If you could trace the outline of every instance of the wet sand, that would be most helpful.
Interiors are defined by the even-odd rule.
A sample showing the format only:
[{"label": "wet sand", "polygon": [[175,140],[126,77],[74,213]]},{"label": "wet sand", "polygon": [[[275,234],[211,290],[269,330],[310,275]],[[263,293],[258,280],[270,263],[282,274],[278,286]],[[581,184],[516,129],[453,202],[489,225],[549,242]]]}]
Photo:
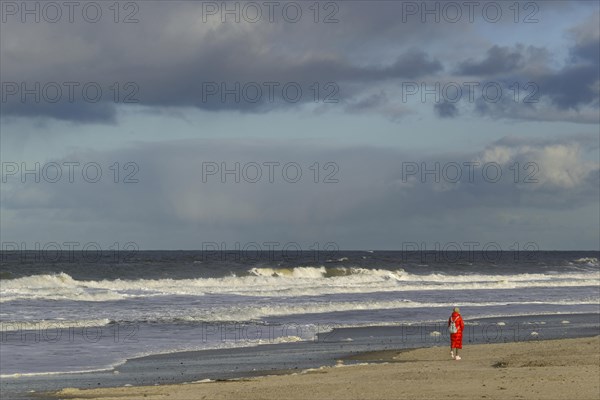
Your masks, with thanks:
[{"label": "wet sand", "polygon": [[462,360],[456,362],[450,358],[449,347],[438,347],[396,351],[392,350],[356,355],[341,361],[343,366],[314,369],[292,374],[224,381],[170,385],[92,389],[83,390],[67,388],[52,394],[58,399],[177,399],[181,400],[204,399],[299,399],[441,399],[446,398],[481,399],[597,399],[600,390],[600,335],[592,338],[566,339],[466,346],[461,352]]}]

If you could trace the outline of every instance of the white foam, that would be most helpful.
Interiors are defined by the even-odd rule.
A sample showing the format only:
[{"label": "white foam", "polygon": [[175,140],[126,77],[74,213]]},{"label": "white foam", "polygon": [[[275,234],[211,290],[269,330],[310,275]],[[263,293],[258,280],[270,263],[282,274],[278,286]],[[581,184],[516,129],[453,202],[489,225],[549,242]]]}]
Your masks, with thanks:
[{"label": "white foam", "polygon": [[327,271],[325,267],[316,268],[314,267],[298,267],[294,268],[252,268],[249,272],[255,276],[268,277],[284,277],[307,278],[323,278]]},{"label": "white foam", "polygon": [[[150,323],[176,323],[182,321],[192,322],[229,323],[233,321],[255,321],[270,317],[278,317],[308,314],[321,314],[335,312],[386,310],[418,308],[437,309],[450,309],[454,304],[444,303],[416,302],[400,300],[389,300],[373,302],[329,302],[317,303],[313,302],[290,305],[277,303],[267,306],[261,306],[249,304],[206,310],[196,310],[193,315],[185,314],[191,310],[182,310],[181,316],[174,313],[167,315],[144,316],[143,321]],[[26,330],[56,329],[71,326],[80,327],[105,325],[112,322],[117,323],[121,322],[106,319],[86,320],[69,321],[61,320],[36,320],[2,322],[0,326],[3,332]],[[291,342],[313,338],[315,333],[309,324],[299,326],[298,331],[291,330],[279,339],[248,342],[247,345],[272,344],[278,341],[285,342]],[[479,308],[495,306],[504,308],[508,305],[553,305],[578,305],[582,302],[564,300],[551,303],[534,301],[530,302],[484,302],[462,303],[462,307]],[[348,324],[333,324],[326,326],[318,325],[318,333],[325,333],[337,328],[347,327],[380,326],[396,326],[407,325],[406,322],[371,322],[366,323]],[[564,313],[558,312],[537,312],[533,311],[529,313],[519,313],[510,316],[529,315],[550,315],[573,314],[573,312]],[[477,314],[478,318],[497,317],[509,317],[505,314]],[[600,305],[600,299],[585,300],[584,304]],[[440,321],[431,321],[419,320],[413,324],[428,322],[435,323]],[[181,348],[177,351],[184,351],[189,349]],[[473,325],[468,320],[466,325]],[[497,324],[504,325],[504,321]],[[535,322],[539,324],[544,322]]]},{"label": "white foam", "polygon": [[[397,327],[414,326],[424,324],[433,324],[440,323],[440,320],[417,320],[419,321],[401,322],[368,322],[348,324],[337,324],[329,325],[329,329],[326,330],[319,328],[319,333],[329,333],[335,329],[350,328],[377,327]],[[517,317],[530,316],[535,317],[544,316],[567,315],[584,315],[588,312],[565,312],[555,311],[551,312],[545,311],[546,312],[531,311],[533,312],[528,312],[504,314],[479,314],[475,317],[478,319]],[[465,320],[465,325],[472,325],[479,326],[480,323]],[[522,324],[533,325],[545,324],[545,321],[539,322],[527,322]]]},{"label": "white foam", "polygon": [[108,319],[87,319],[85,320],[48,320],[30,321],[32,320],[24,321],[0,321],[0,331],[4,332],[28,330],[46,330],[85,327],[100,326],[107,325],[112,321]]},{"label": "white foam", "polygon": [[24,377],[43,376],[47,376],[65,374],[79,374],[110,371],[126,362],[126,360],[122,360],[110,366],[103,368],[89,369],[85,370],[69,371],[56,371],[44,372],[22,373],[4,374],[0,374],[0,379],[18,379]]},{"label": "white foam", "polygon": [[175,295],[200,296],[207,294],[233,294],[251,296],[283,297],[347,293],[395,292],[412,291],[452,291],[498,289],[515,289],[537,287],[575,287],[600,285],[600,272],[592,272],[498,275],[473,274],[449,275],[439,273],[420,275],[408,273],[401,269],[394,270],[354,268],[297,267],[288,269],[282,268],[252,268],[247,276],[231,276],[219,278],[178,279],[156,279],[79,281],[64,273],[49,275],[37,275],[3,281],[0,290],[0,302],[22,299],[33,299],[91,301],[97,302],[119,300],[130,298]]},{"label": "white foam", "polygon": [[[255,321],[270,317],[279,317],[312,314],[321,314],[337,312],[387,310],[412,309],[416,308],[435,309],[452,309],[453,303],[420,302],[403,300],[383,300],[381,301],[366,301],[310,302],[290,304],[276,302],[269,305],[255,305],[251,303],[246,303],[235,306],[205,309],[193,310],[194,314],[177,314],[172,312],[167,315],[158,315],[151,317],[144,317],[147,322],[171,323],[176,322],[210,322]],[[590,299],[585,301],[565,300],[550,302],[535,301],[525,302],[463,302],[461,306],[470,308],[503,307],[514,305],[558,305],[562,306],[579,305],[600,305],[600,299]],[[183,313],[190,313],[190,310],[183,310]],[[35,322],[29,322],[35,326]]]},{"label": "white foam", "polygon": [[588,266],[599,266],[598,259],[594,257],[583,257],[585,258],[580,258],[573,261],[576,263],[589,265]]}]

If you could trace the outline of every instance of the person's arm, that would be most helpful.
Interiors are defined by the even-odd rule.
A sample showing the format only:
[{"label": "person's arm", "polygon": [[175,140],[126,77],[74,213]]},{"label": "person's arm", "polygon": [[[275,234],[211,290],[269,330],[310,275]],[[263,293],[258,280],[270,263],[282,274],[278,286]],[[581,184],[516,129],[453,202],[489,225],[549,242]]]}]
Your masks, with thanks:
[{"label": "person's arm", "polygon": [[460,318],[460,327],[461,331],[464,330],[464,322],[462,318],[462,315]]}]

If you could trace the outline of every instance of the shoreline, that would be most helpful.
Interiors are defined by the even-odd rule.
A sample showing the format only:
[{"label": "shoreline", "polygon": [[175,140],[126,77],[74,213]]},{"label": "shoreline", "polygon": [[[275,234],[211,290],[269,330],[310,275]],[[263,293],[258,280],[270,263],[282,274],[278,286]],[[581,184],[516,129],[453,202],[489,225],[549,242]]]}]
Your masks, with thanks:
[{"label": "shoreline", "polygon": [[[336,328],[321,335],[315,340],[254,346],[172,352],[129,358],[115,368],[89,373],[63,373],[48,375],[21,376],[1,379],[2,393],[14,399],[42,398],[40,394],[56,392],[64,388],[88,389],[179,384],[206,380],[227,381],[276,374],[289,373],[334,366],[342,358],[346,364],[364,362],[364,357],[370,358],[367,362],[380,363],[386,361],[381,358],[373,360],[374,351],[384,355],[387,350],[402,351],[419,348],[445,348],[448,344],[447,332],[438,324],[401,324],[401,326],[371,326],[348,328]],[[466,348],[477,344],[535,342],[556,339],[596,337],[600,331],[600,313],[577,314],[533,315],[474,318],[468,320],[464,344]]]},{"label": "shoreline", "polygon": [[327,366],[302,370],[263,371],[261,376],[219,380],[202,383],[190,383],[86,389],[65,388],[60,391],[41,393],[45,398],[64,399],[94,399],[113,400],[127,398],[165,399],[170,396],[180,399],[226,399],[230,398],[263,399],[289,398],[294,399],[389,399],[401,397],[419,399],[443,398],[456,395],[464,398],[595,399],[600,389],[597,377],[600,373],[600,336],[571,339],[552,339],[521,342],[466,345],[461,352],[462,361],[451,360],[447,346],[426,347],[413,349],[398,349],[368,352],[343,357],[337,366]]}]

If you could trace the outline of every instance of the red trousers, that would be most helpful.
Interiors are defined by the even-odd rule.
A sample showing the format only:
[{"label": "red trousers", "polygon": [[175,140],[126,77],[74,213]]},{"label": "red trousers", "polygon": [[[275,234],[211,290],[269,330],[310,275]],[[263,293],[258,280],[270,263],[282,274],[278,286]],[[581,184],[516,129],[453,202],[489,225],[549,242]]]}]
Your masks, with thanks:
[{"label": "red trousers", "polygon": [[460,331],[456,333],[450,335],[451,343],[451,348],[463,349],[462,348],[462,331]]}]

